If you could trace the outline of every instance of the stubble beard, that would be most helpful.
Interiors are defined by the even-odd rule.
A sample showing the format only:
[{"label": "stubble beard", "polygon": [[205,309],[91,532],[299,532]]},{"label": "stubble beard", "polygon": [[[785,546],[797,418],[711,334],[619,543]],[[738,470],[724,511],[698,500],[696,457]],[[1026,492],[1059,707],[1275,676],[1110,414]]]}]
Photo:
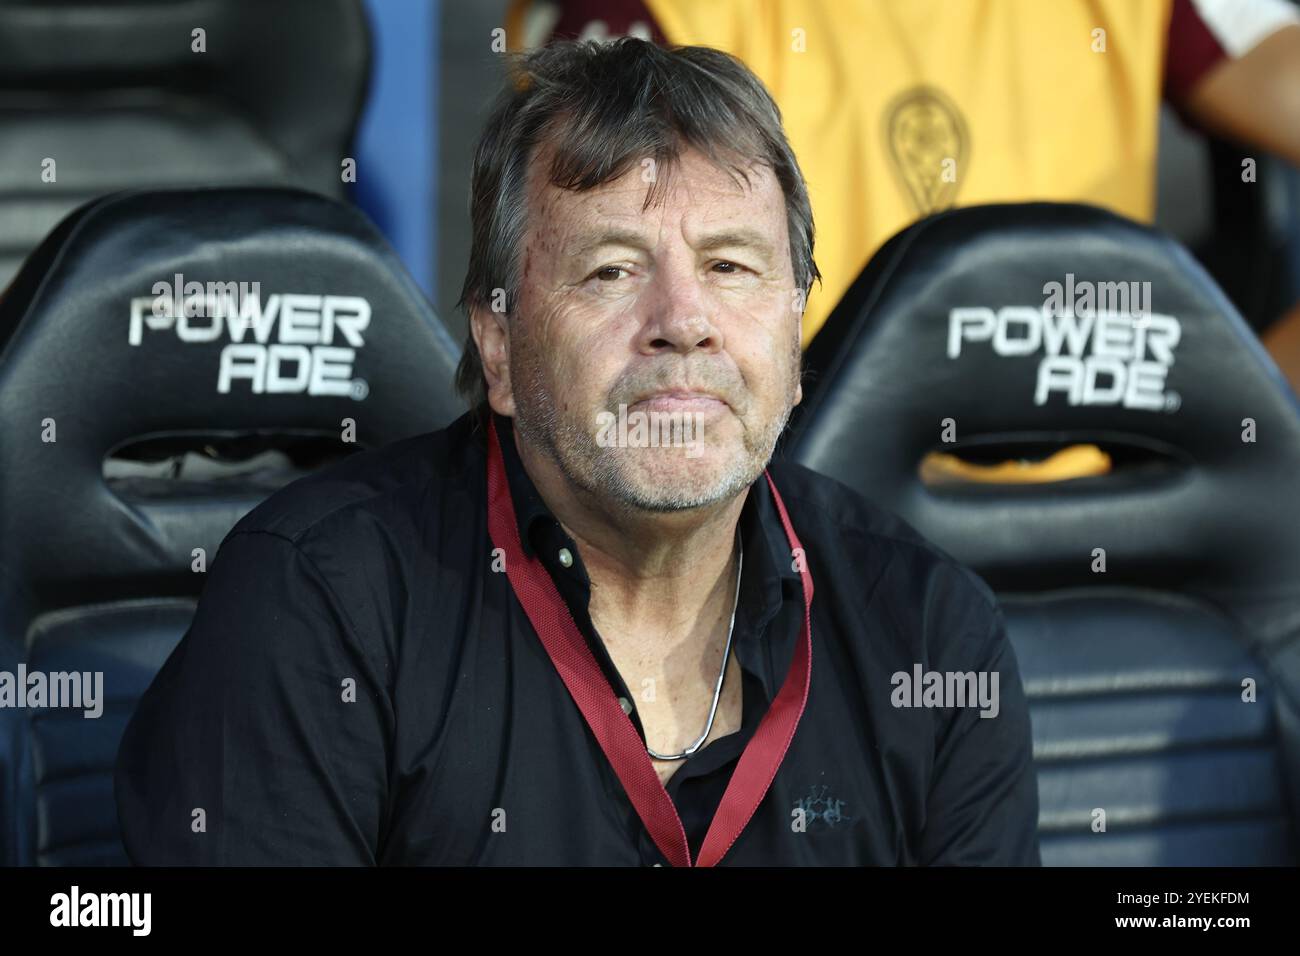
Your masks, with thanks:
[{"label": "stubble beard", "polygon": [[[525,365],[511,370],[515,401],[515,424],[524,440],[545,452],[572,484],[601,501],[630,512],[668,513],[707,507],[732,499],[750,486],[763,473],[793,408],[794,388],[798,380],[800,350],[796,342],[794,357],[794,373],[780,414],[753,431],[737,416],[742,429],[742,452],[708,475],[689,475],[671,487],[655,484],[629,459],[629,455],[664,454],[686,456],[684,447],[623,448],[602,446],[596,441],[595,414],[589,423],[561,415],[539,369]],[[607,410],[617,417],[617,408]]]}]

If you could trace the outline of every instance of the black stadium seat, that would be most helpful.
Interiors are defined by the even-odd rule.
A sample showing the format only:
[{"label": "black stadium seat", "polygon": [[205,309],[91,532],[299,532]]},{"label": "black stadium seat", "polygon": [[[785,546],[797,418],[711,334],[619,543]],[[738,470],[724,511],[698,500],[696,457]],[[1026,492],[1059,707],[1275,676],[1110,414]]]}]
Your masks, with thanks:
[{"label": "black stadium seat", "polygon": [[268,3],[221,0],[0,0],[0,289],[11,279],[23,257],[73,208],[101,194],[131,188],[257,185],[297,186],[341,198],[344,189],[340,165],[347,153],[368,84],[370,40],[360,0],[277,0]]},{"label": "black stadium seat", "polygon": [[[877,254],[808,350],[805,401],[783,453],[855,488],[891,510],[985,577],[1001,599],[1030,700],[1041,807],[1040,830],[1044,864],[1189,865],[1296,864],[1300,842],[1300,405],[1237,312],[1186,251],[1163,235],[1098,209],[1073,205],[1029,204],[976,207],[938,214],[901,232]],[[1073,443],[1092,443],[1112,458],[1109,472],[1047,483],[922,480],[920,465],[930,452],[955,454],[973,466],[1042,455]],[[1108,309],[1088,318],[1087,291]]]},{"label": "black stadium seat", "polygon": [[[298,190],[237,189],[123,193],[101,198],[77,210],[33,253],[0,303],[0,672],[103,672],[103,716],[87,719],[81,710],[0,708],[0,865],[127,863],[117,830],[111,775],[118,741],[137,699],[184,632],[203,582],[196,549],[210,562],[231,525],[272,491],[331,458],[444,426],[463,409],[451,386],[459,350],[371,223],[350,207]],[[201,283],[204,295],[172,305],[160,283]],[[208,283],[245,283],[246,295],[226,299],[232,288]],[[229,314],[212,317],[218,299]],[[206,315],[181,315],[201,304]]]}]

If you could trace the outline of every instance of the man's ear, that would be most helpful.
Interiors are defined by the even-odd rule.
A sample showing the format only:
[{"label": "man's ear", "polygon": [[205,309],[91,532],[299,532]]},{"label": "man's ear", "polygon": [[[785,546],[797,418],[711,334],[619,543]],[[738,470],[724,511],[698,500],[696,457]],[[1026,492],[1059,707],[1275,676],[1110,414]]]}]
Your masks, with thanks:
[{"label": "man's ear", "polygon": [[479,352],[485,377],[488,403],[494,412],[512,418],[516,410],[510,378],[509,350],[510,346],[507,314],[479,306],[471,309],[470,316],[471,332]]}]

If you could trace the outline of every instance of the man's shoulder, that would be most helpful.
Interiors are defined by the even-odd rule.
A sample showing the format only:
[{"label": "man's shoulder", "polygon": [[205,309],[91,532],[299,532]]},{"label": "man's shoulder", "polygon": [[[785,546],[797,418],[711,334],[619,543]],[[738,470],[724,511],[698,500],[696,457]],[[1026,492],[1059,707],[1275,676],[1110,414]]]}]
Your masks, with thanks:
[{"label": "man's shoulder", "polygon": [[349,525],[348,520],[362,515],[400,521],[402,515],[410,516],[430,492],[437,493],[464,473],[472,457],[472,423],[465,416],[442,429],[406,437],[378,447],[357,451],[277,490],[250,511],[232,529],[230,533],[261,532],[274,534],[298,544],[307,538]]},{"label": "man's shoulder", "polygon": [[770,464],[769,470],[793,520],[797,515],[817,530],[834,534],[847,532],[871,540],[878,546],[917,550],[936,560],[954,561],[947,553],[928,539],[897,514],[872,501],[854,489],[836,479],[789,460],[776,459]]},{"label": "man's shoulder", "polygon": [[915,576],[939,577],[964,590],[993,609],[997,604],[995,596],[983,578],[940,546],[927,538],[898,514],[876,503],[842,482],[789,460],[775,458],[768,468],[787,508],[796,532],[807,547],[816,547],[823,543],[851,561],[861,561],[863,565],[880,565],[897,562]]}]

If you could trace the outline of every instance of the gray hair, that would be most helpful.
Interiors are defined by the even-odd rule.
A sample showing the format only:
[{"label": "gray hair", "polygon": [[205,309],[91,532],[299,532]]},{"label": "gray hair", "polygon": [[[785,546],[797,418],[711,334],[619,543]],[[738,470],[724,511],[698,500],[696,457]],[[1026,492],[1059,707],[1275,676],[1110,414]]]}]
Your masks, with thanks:
[{"label": "gray hair", "polygon": [[[471,191],[472,242],[467,273],[458,307],[466,311],[503,304],[507,314],[517,305],[519,255],[526,227],[526,189],[529,159],[540,146],[550,150],[549,182],[558,187],[582,192],[616,179],[645,157],[653,158],[656,170],[671,168],[685,146],[701,151],[714,164],[748,180],[745,168],[757,162],[773,171],[785,197],[795,285],[806,295],[820,274],[813,258],[814,226],[806,184],[783,130],[779,109],[761,81],[738,59],[722,51],[702,46],[660,46],[627,36],[613,42],[562,41],[508,58],[510,81],[495,103],[474,155]],[[481,405],[486,395],[481,359],[471,331],[457,371],[456,388],[473,406]],[[667,177],[655,175],[643,208],[650,208]]]}]

